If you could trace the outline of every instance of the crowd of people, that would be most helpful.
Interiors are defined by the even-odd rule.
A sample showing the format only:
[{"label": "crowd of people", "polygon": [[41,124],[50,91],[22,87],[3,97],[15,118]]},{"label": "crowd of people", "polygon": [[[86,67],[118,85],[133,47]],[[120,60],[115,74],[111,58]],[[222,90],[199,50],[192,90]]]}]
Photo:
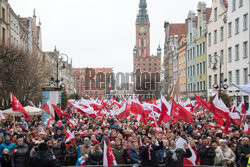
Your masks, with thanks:
[{"label": "crowd of people", "polygon": [[[195,165],[214,166],[245,167],[249,166],[250,152],[249,137],[248,133],[243,132],[244,121],[241,126],[231,126],[230,132],[226,134],[221,131],[218,124],[211,118],[211,113],[207,111],[202,115],[193,115],[194,125],[184,122],[180,120],[176,123],[169,122],[169,127],[163,125],[156,127],[153,121],[149,120],[146,125],[140,122],[138,123],[137,119],[131,116],[127,118],[119,119],[115,116],[110,115],[93,117],[76,112],[70,105],[67,110],[68,115],[76,121],[78,125],[74,126],[69,123],[69,118],[62,116],[50,127],[43,124],[41,115],[33,116],[27,121],[22,117],[14,126],[14,122],[5,121],[0,128],[0,165],[4,167],[48,167],[85,165],[103,165],[104,143],[109,140],[117,165],[124,164],[129,166],[138,165],[138,166],[151,167],[163,166],[170,167],[180,167],[184,166],[186,160],[191,157],[195,157]],[[66,142],[68,132],[74,132],[75,142]],[[177,146],[176,141],[180,138],[184,139],[187,143],[181,148]],[[215,127],[206,126],[212,122],[215,123]],[[79,165],[79,158],[85,162]]]}]

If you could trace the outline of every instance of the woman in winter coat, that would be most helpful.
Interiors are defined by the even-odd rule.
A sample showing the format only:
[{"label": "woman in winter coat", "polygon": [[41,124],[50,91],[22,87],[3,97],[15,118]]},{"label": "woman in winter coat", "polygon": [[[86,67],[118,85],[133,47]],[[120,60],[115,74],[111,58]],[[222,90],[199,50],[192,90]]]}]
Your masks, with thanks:
[{"label": "woman in winter coat", "polygon": [[234,166],[236,157],[234,153],[231,149],[231,148],[228,147],[225,140],[221,139],[219,140],[220,148],[221,148],[223,157],[222,162],[222,166]]},{"label": "woman in winter coat", "polygon": [[11,161],[12,167],[26,167],[28,166],[29,156],[29,149],[27,145],[27,144],[24,143],[23,138],[19,138],[18,140],[17,138],[17,145],[15,145],[13,155],[12,153]]},{"label": "woman in winter coat", "polygon": [[215,155],[214,161],[214,165],[219,166],[221,166],[222,161],[223,157],[221,149],[218,145],[216,141],[214,141],[213,140],[212,145],[215,151],[216,157]]},{"label": "woman in winter coat", "polygon": [[94,145],[89,154],[89,160],[88,158],[89,165],[102,165],[103,163],[103,154],[102,150],[100,146],[100,144],[97,140],[93,142]]},{"label": "woman in winter coat", "polygon": [[11,156],[8,149],[5,149],[3,152],[2,156],[2,160],[1,163],[2,167],[11,167]]}]

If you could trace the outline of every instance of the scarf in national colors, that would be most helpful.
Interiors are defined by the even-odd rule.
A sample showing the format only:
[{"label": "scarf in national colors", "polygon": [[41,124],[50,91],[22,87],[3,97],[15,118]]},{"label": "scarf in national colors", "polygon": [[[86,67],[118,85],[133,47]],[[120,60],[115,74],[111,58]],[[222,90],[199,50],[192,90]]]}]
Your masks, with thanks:
[{"label": "scarf in national colors", "polygon": [[149,145],[148,148],[148,157],[150,161],[151,159],[151,150],[153,150],[152,145]]}]

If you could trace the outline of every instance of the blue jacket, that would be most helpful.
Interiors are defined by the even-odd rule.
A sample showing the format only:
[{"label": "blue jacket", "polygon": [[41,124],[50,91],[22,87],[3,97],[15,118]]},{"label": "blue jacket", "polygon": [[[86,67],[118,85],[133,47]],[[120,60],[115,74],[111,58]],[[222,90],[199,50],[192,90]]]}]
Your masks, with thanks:
[{"label": "blue jacket", "polygon": [[7,145],[6,142],[2,143],[0,146],[0,154],[2,154],[3,150],[7,148],[9,151],[9,153],[11,153],[15,145],[15,144],[10,141],[9,145],[8,143]]},{"label": "blue jacket", "polygon": [[142,161],[142,159],[139,154],[137,154],[135,150],[132,148],[131,147],[129,154],[131,161],[132,164],[135,164],[139,162],[137,161]]}]

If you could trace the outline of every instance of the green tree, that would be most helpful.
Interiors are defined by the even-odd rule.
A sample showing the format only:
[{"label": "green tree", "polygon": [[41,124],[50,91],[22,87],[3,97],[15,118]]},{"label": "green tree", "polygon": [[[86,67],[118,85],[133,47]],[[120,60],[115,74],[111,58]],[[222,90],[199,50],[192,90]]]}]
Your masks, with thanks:
[{"label": "green tree", "polygon": [[68,101],[68,98],[66,93],[64,89],[62,92],[61,99],[61,107],[64,111],[66,109]]}]

